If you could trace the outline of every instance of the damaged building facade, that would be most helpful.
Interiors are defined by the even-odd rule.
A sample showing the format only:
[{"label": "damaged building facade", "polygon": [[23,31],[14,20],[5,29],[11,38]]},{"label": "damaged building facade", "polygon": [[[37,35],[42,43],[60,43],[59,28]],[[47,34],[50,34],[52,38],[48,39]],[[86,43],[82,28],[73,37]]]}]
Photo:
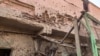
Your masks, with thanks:
[{"label": "damaged building facade", "polygon": [[[0,56],[76,56],[75,41],[75,34],[74,29],[71,33],[70,36],[65,39],[62,44],[61,41],[62,41],[64,36],[68,33],[72,26],[74,25],[73,22],[76,18],[79,18],[82,12],[83,10],[84,12],[83,5],[83,1],[81,0],[49,0],[51,1],[47,0],[0,0]],[[84,25],[80,24],[80,28],[79,32],[80,38],[80,43],[82,52],[82,56],[92,56],[92,55],[89,38],[87,31],[83,26]],[[100,21],[100,8],[99,8],[90,2],[89,3],[89,11],[88,13],[92,15],[94,17],[99,21]],[[91,26],[93,27],[93,31],[95,34],[95,39],[97,39],[97,44],[99,47],[100,33],[100,25],[97,24],[93,22],[91,22]],[[98,52],[99,54],[99,49]]]}]

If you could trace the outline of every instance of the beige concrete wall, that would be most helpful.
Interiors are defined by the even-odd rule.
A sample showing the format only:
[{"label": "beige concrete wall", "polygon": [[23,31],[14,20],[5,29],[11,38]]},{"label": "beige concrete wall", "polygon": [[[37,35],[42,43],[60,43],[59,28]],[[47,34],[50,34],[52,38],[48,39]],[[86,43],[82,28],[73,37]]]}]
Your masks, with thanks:
[{"label": "beige concrete wall", "polygon": [[11,56],[34,56],[34,43],[31,37],[27,35],[17,34],[11,34],[4,33],[3,32],[2,37],[1,36],[0,38],[3,38],[3,41],[6,41],[8,43],[12,50]]},{"label": "beige concrete wall", "polygon": [[34,10],[35,10],[34,6],[30,5],[29,6],[26,2],[26,4],[24,3],[18,2],[20,3],[16,2],[14,1],[16,0],[3,0],[1,1],[0,2],[0,6],[8,8],[13,9],[16,11],[21,11],[25,13],[27,13],[34,16],[34,12],[35,14]]},{"label": "beige concrete wall", "polygon": [[[17,34],[17,33],[11,33],[12,32],[14,31],[14,29],[12,29],[8,27],[8,28],[1,25],[0,25],[0,40],[2,40],[2,41],[0,41],[2,44],[0,44],[0,48],[11,48],[11,50],[12,52],[11,52],[11,56],[34,56],[35,49],[34,49],[34,42],[31,35],[27,35],[27,34]],[[19,30],[15,30],[16,32],[20,32]],[[2,32],[2,31],[8,31],[8,32]],[[10,32],[10,33],[9,33]]]}]

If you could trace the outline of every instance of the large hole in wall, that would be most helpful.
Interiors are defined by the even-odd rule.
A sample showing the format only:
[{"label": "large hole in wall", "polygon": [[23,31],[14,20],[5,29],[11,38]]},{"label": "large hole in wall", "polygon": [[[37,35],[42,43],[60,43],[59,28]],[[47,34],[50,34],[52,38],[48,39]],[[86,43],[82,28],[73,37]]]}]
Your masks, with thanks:
[{"label": "large hole in wall", "polygon": [[11,56],[11,49],[0,49],[0,56]]}]

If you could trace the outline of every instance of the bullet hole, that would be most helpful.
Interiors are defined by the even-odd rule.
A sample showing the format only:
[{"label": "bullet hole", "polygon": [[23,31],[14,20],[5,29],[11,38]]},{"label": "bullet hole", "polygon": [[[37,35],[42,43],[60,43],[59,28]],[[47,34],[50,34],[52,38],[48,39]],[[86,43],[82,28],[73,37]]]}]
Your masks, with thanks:
[{"label": "bullet hole", "polygon": [[72,13],[75,14],[76,14],[76,12]]},{"label": "bullet hole", "polygon": [[41,9],[40,7],[39,10]]}]

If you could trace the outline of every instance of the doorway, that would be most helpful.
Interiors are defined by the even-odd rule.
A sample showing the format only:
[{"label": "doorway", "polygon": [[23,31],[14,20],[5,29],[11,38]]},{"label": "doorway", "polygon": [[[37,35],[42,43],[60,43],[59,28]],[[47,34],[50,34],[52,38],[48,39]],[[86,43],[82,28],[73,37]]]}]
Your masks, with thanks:
[{"label": "doorway", "polygon": [[11,52],[11,49],[0,49],[0,56],[10,56]]}]

